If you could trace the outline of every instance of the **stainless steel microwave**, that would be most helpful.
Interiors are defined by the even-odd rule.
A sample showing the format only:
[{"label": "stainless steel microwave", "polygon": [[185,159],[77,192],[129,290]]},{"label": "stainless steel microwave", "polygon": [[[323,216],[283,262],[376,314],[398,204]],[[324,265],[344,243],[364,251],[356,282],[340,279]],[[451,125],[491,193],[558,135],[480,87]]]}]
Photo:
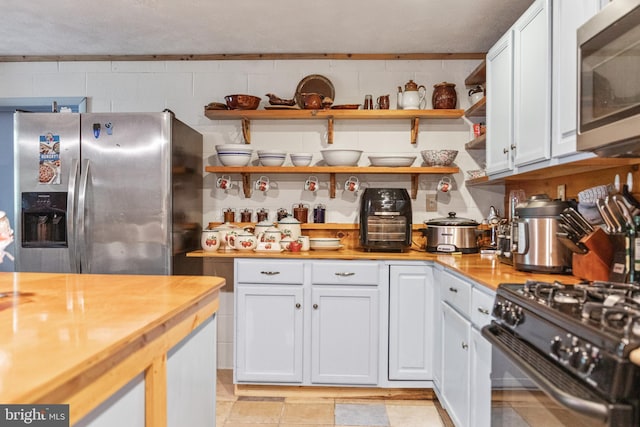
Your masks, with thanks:
[{"label": "stainless steel microwave", "polygon": [[640,157],[640,0],[614,0],[578,29],[578,98],[577,148],[581,151],[590,151],[604,157]]}]

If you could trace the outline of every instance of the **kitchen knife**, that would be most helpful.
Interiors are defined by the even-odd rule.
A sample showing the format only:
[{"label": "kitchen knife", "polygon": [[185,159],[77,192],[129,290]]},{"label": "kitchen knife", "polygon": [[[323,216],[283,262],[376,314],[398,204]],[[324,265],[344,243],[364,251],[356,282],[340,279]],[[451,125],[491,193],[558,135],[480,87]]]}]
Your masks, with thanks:
[{"label": "kitchen knife", "polygon": [[564,210],[569,213],[569,215],[579,223],[585,231],[587,235],[588,234],[594,231],[594,229],[592,225],[585,219],[583,215],[572,207],[569,207]]},{"label": "kitchen knife", "polygon": [[571,252],[581,254],[586,254],[589,249],[580,242],[577,243],[567,236],[567,233],[557,232],[556,235],[557,237]]},{"label": "kitchen knife", "polygon": [[571,224],[566,221],[562,216],[562,214],[560,214],[560,220],[558,223],[559,228],[565,233],[569,235],[574,235],[574,236],[578,234]]},{"label": "kitchen knife", "polygon": [[618,208],[617,204],[608,196],[605,199],[606,208],[608,211],[612,220],[616,227],[616,232],[620,233],[624,232],[624,226],[625,222],[623,217]]},{"label": "kitchen knife", "polygon": [[580,238],[584,236],[590,232],[588,230],[584,230],[582,226],[568,213],[566,211],[559,214],[561,218],[565,221],[565,223],[569,224],[574,231],[574,235],[575,234]]},{"label": "kitchen knife", "polygon": [[615,226],[612,221],[606,208],[605,201],[602,199],[596,199],[596,205],[598,209],[605,224],[606,232],[610,234],[615,232]]},{"label": "kitchen knife", "polygon": [[617,194],[612,196],[612,200],[614,201],[623,217],[625,221],[626,228],[631,231],[635,233],[636,229],[634,221],[630,211],[628,207],[624,201],[624,198]]}]

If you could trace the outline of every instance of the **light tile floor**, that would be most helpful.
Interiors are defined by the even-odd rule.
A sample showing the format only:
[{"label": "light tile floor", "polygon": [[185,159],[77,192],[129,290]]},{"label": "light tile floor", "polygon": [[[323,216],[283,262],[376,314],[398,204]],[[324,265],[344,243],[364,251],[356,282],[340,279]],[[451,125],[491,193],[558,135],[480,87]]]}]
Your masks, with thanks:
[{"label": "light tile floor", "polygon": [[357,426],[372,427],[439,427],[448,425],[439,415],[437,402],[429,400],[378,400],[306,397],[297,398],[293,397],[238,397],[233,394],[232,372],[228,370],[219,370],[217,388],[216,427],[353,427]]}]

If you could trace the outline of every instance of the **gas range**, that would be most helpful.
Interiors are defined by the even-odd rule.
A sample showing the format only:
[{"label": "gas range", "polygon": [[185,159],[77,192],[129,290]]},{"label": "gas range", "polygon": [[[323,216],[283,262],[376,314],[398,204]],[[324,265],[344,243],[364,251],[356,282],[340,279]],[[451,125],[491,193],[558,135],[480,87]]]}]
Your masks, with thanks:
[{"label": "gas range", "polygon": [[601,418],[611,425],[637,425],[640,393],[640,367],[631,362],[630,357],[634,351],[640,352],[640,284],[597,282],[570,284],[528,281],[523,284],[502,284],[498,286],[492,314],[495,320],[483,330],[483,335],[510,358],[517,359],[514,363],[538,380],[538,385],[559,401],[581,412]]}]

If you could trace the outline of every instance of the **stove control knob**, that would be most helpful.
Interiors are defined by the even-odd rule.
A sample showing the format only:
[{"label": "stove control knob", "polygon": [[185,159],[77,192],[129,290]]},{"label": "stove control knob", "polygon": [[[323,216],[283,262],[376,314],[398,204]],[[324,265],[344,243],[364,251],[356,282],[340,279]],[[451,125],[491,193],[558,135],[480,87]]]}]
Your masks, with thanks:
[{"label": "stove control knob", "polygon": [[508,325],[514,327],[523,322],[523,315],[522,308],[518,307],[510,307],[510,310],[506,314],[506,318],[504,319]]},{"label": "stove control knob", "polygon": [[551,346],[550,351],[551,355],[555,356],[556,358],[561,359],[565,351],[565,349],[563,346],[562,340],[559,336],[555,336],[551,342]]},{"label": "stove control knob", "polygon": [[498,319],[502,319],[505,311],[505,308],[503,303],[499,301],[497,301],[494,306],[493,311],[493,316]]}]

